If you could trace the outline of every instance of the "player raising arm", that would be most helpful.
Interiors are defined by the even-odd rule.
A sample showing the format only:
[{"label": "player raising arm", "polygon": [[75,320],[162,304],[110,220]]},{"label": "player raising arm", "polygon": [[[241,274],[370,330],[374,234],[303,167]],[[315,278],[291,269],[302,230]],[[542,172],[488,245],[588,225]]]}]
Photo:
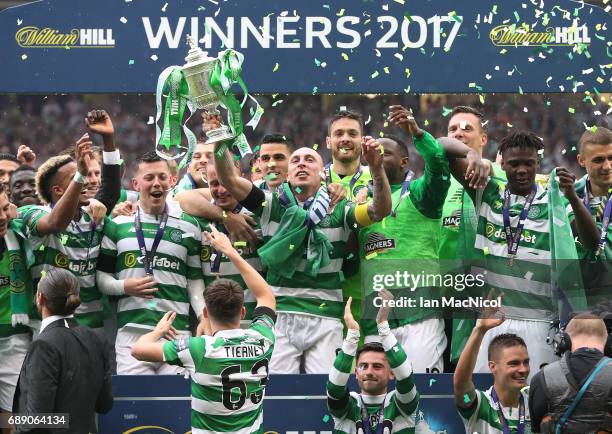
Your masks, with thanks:
[{"label": "player raising arm", "polygon": [[[394,298],[386,289],[379,293],[383,302],[376,319],[378,330],[382,343],[369,343],[357,348],[360,335],[359,326],[351,312],[351,298],[346,302],[344,319],[348,332],[331,370],[327,384],[328,407],[334,419],[335,433],[382,432],[386,428],[391,433],[415,433],[415,416],[419,398],[412,375],[412,365],[400,344],[390,330],[387,320],[390,309],[386,304]],[[362,393],[349,392],[346,386],[355,356],[357,357],[355,373]],[[396,389],[387,393],[388,382],[396,378]]]},{"label": "player raising arm", "polygon": [[257,299],[257,306],[249,329],[240,329],[240,320],[245,314],[243,289],[235,282],[227,279],[218,279],[206,288],[204,298],[205,302],[204,315],[210,322],[210,335],[195,337],[182,336],[175,340],[164,342],[160,340],[165,336],[173,338],[175,333],[172,323],[176,315],[173,311],[166,313],[153,331],[140,337],[132,349],[132,356],[140,360],[162,362],[183,366],[192,374],[192,433],[215,432],[249,433],[258,432],[263,420],[263,400],[268,379],[268,366],[275,342],[274,329],[276,303],[272,290],[258,272],[249,265],[233,247],[226,235],[211,227],[212,233],[204,232],[205,239],[215,250],[224,254],[232,261]]}]

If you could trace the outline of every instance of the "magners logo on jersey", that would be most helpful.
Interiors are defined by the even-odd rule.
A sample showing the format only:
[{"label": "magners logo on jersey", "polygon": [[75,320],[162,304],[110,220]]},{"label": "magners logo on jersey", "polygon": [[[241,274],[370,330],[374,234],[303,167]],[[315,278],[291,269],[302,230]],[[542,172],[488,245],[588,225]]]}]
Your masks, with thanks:
[{"label": "magners logo on jersey", "polygon": [[366,256],[374,252],[378,253],[383,252],[387,250],[396,248],[396,244],[394,238],[387,238],[384,234],[375,232],[368,235],[367,240],[364,247]]}]

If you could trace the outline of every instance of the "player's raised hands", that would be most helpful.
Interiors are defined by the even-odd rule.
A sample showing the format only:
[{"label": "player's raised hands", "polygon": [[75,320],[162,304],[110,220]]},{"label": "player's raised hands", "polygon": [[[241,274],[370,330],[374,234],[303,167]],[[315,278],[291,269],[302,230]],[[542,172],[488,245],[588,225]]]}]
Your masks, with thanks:
[{"label": "player's raised hands", "polygon": [[378,168],[382,167],[383,156],[381,152],[382,146],[377,140],[370,136],[364,136],[363,138],[362,153],[366,162],[370,168]]},{"label": "player's raised hands", "polygon": [[112,122],[108,113],[104,110],[93,110],[88,112],[85,121],[89,129],[92,133],[99,134],[103,136],[108,136],[114,134],[114,128]]},{"label": "player's raised hands", "polygon": [[[505,315],[501,312],[499,307],[486,307],[481,313],[480,317],[476,323],[476,327],[485,332],[502,324],[505,320]],[[487,300],[492,301],[494,293],[493,287],[489,292],[487,296]],[[504,295],[503,291],[498,297],[501,299]]]},{"label": "player's raised hands", "polygon": [[75,148],[75,157],[79,173],[84,176],[87,176],[88,172],[88,167],[91,153],[90,150],[92,143],[89,134],[85,133],[76,143]]},{"label": "player's raised hands", "polygon": [[346,303],[344,311],[344,321],[347,328],[348,329],[359,331],[359,326],[358,322],[354,319],[351,309],[352,299],[350,296]]},{"label": "player's raised hands", "polygon": [[474,189],[484,188],[487,184],[491,167],[489,162],[482,159],[478,152],[474,150],[470,150],[467,154],[466,159],[468,164],[465,175],[465,178],[468,182],[470,187]]},{"label": "player's raised hands", "polygon": [[18,147],[17,158],[21,163],[29,166],[34,167],[36,160],[36,154],[31,148],[24,144],[23,144]]},{"label": "player's raised hands", "polygon": [[211,231],[210,232],[204,231],[203,235],[206,241],[216,250],[226,255],[236,251],[235,250],[229,238],[223,233],[219,231],[211,223],[210,227]]},{"label": "player's raised hands", "polygon": [[176,317],[176,312],[170,311],[165,313],[163,317],[159,321],[155,327],[154,332],[159,338],[164,337],[168,340],[173,340],[176,336],[177,333],[175,329],[172,324]]},{"label": "player's raised hands", "polygon": [[390,303],[394,298],[391,292],[386,289],[382,289],[378,294],[381,299],[381,306],[377,315],[376,319],[376,323],[379,324],[386,322],[388,318],[391,308]]},{"label": "player's raised hands", "polygon": [[420,137],[423,135],[423,131],[419,127],[413,115],[412,110],[399,105],[394,105],[389,107],[388,121],[403,130],[405,133],[414,137]]}]

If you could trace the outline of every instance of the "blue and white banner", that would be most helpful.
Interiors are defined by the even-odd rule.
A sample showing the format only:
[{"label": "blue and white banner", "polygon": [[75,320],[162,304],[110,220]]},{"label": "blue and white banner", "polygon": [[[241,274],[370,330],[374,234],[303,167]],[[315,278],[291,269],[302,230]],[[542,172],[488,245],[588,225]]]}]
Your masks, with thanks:
[{"label": "blue and white banner", "polygon": [[609,12],[598,7],[568,0],[551,1],[535,0],[499,2],[475,0],[434,0],[416,2],[404,0],[310,0],[109,0],[103,1],[43,0],[0,11],[0,92],[154,92],[157,76],[167,65],[182,65],[187,52],[186,37],[192,34],[213,57],[222,49],[231,47],[245,54],[244,79],[252,92],[350,93],[361,92],[408,93],[441,92],[611,92],[610,70],[612,59],[608,26]]}]

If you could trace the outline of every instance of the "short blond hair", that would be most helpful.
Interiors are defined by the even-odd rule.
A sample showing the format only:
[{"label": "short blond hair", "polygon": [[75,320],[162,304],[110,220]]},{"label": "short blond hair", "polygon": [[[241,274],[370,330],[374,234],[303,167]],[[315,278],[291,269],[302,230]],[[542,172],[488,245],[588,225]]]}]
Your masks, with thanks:
[{"label": "short blond hair", "polygon": [[571,319],[565,330],[572,338],[578,336],[590,336],[599,338],[605,341],[608,335],[606,326],[603,320],[594,314],[588,313],[580,314]]},{"label": "short blond hair", "polygon": [[50,158],[40,166],[37,171],[35,179],[36,185],[36,191],[38,196],[43,204],[49,204],[52,202],[51,189],[53,178],[60,168],[69,163],[74,161],[70,155],[59,155]]}]

